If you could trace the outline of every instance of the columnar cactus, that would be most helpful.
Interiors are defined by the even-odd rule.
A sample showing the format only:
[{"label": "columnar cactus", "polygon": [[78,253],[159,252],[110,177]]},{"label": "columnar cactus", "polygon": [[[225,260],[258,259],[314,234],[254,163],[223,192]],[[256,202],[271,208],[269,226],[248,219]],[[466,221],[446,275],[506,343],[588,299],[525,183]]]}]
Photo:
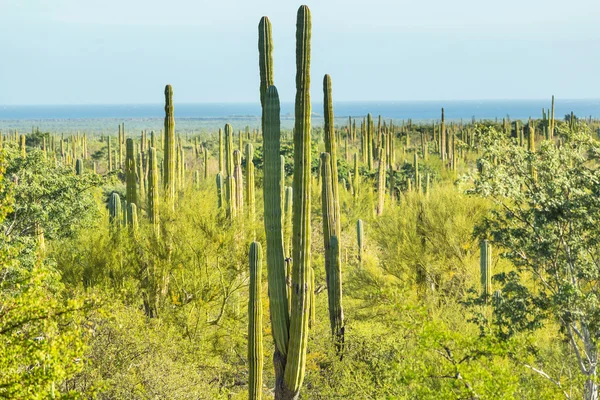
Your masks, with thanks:
[{"label": "columnar cactus", "polygon": [[[107,153],[108,159],[108,170],[109,172],[113,170],[113,165],[111,147],[111,140],[110,136],[107,136],[107,140],[108,150],[107,149],[108,155]],[[61,144],[62,146],[62,141]]]},{"label": "columnar cactus", "polygon": [[373,123],[372,118],[370,112],[367,116],[366,126],[367,138],[366,136],[367,158],[367,164],[369,171],[373,169],[373,150],[374,152],[373,145]]},{"label": "columnar cactus", "polygon": [[331,269],[327,275],[328,299],[330,323],[332,336],[334,337],[335,344],[338,351],[342,350],[344,342],[344,319],[342,303],[342,286],[341,263],[341,253],[338,238],[337,236],[331,236],[330,241],[330,247]]},{"label": "columnar cactus", "polygon": [[[137,173],[138,177],[139,189],[138,198],[143,200],[146,196],[146,172],[144,166],[144,153],[139,152],[137,156]],[[140,199],[140,204],[142,203]]]},{"label": "columnar cactus", "polygon": [[250,276],[249,292],[248,311],[248,351],[249,373],[249,399],[254,400],[260,400],[262,396],[263,345],[262,334],[262,310],[261,287],[262,263],[262,249],[260,243],[254,241],[250,246],[249,254]]},{"label": "columnar cactus", "polygon": [[26,156],[26,136],[24,135],[20,135],[20,147],[21,155],[24,159]]},{"label": "columnar cactus", "polygon": [[482,294],[486,299],[491,295],[492,291],[491,279],[492,273],[492,247],[488,240],[482,240],[480,247],[480,270],[481,282]]},{"label": "columnar cactus", "polygon": [[363,221],[359,219],[357,222],[357,240],[358,254],[357,254],[359,262],[363,262],[364,244],[365,244],[364,239],[364,225]]},{"label": "columnar cactus", "polygon": [[[279,368],[280,374],[284,371],[289,339],[289,323],[288,298],[286,281],[284,247],[282,226],[281,171],[280,145],[281,141],[280,122],[280,106],[278,93],[275,86],[269,86],[266,91],[263,109],[264,121],[263,135],[264,143],[264,219],[267,247],[267,261],[270,308],[270,315],[274,340],[276,347],[274,361]],[[279,386],[278,393],[282,392],[283,388]]]},{"label": "columnar cactus", "polygon": [[358,155],[356,152],[354,155],[354,164],[353,185],[353,194],[356,199],[358,197],[359,183],[360,175],[359,177],[358,160]]},{"label": "columnar cactus", "polygon": [[383,213],[385,197],[386,185],[386,168],[385,149],[380,148],[379,155],[379,165],[378,176],[377,189],[378,193],[377,216],[381,216]]},{"label": "columnar cactus", "polygon": [[147,196],[148,194],[148,214],[150,221],[153,225],[155,234],[158,235],[160,231],[159,218],[159,186],[158,177],[159,173],[158,169],[157,152],[155,147],[150,147],[149,152],[148,169],[149,171]]},{"label": "columnar cactus", "polygon": [[243,203],[244,199],[243,188],[243,177],[241,165],[241,153],[238,149],[233,152],[234,169],[235,189],[235,207],[237,211],[240,215],[243,215]]},{"label": "columnar cactus", "polygon": [[250,143],[246,143],[246,149],[245,147],[246,155],[246,198],[247,200],[249,220],[254,222],[255,208],[255,188],[254,165],[253,161],[254,151],[253,145]]},{"label": "columnar cactus", "polygon": [[84,174],[84,169],[83,160],[81,159],[77,159],[76,161],[76,165],[75,169],[76,171],[76,175],[80,176]]},{"label": "columnar cactus", "polygon": [[421,190],[420,185],[419,163],[418,160],[418,155],[415,151],[414,156],[414,163],[415,177],[414,175],[416,190],[419,191]]},{"label": "columnar cactus", "polygon": [[170,84],[165,86],[165,109],[164,130],[165,134],[164,147],[164,157],[163,180],[167,201],[170,207],[174,210],[176,186],[175,163],[176,156],[175,125],[173,101],[173,90]]},{"label": "columnar cactus", "polygon": [[219,172],[223,172],[224,166],[224,151],[223,136],[223,132],[220,128],[218,133],[219,139]]},{"label": "columnar cactus", "polygon": [[[292,235],[293,211],[292,207],[293,203],[293,188],[288,186],[289,187],[285,187],[284,214],[284,243],[285,255],[286,259],[291,259],[292,255]],[[291,279],[291,271],[289,271],[289,279]]]},{"label": "columnar cactus", "polygon": [[550,120],[550,134],[549,132],[550,139],[553,139],[554,135],[555,125],[555,115],[554,108],[555,102],[554,95],[552,95],[552,102]]},{"label": "columnar cactus", "polygon": [[233,131],[231,125],[226,124],[224,129],[225,133],[225,167],[226,171],[225,178],[226,191],[227,211],[227,217],[231,219],[237,215],[236,210],[236,187],[234,175],[233,146]]},{"label": "columnar cactus", "polygon": [[308,333],[309,310],[308,306],[309,296],[310,276],[309,272],[311,257],[310,251],[311,233],[310,215],[311,179],[311,138],[310,65],[311,13],[307,6],[301,6],[298,12],[296,38],[296,90],[295,109],[294,154],[293,206],[294,210],[292,292],[289,342],[284,377],[284,388],[290,392],[286,397],[293,398],[297,397],[304,378]]},{"label": "columnar cactus", "polygon": [[[272,27],[268,17],[264,15],[261,19],[258,26],[259,38],[258,44],[259,56],[260,86],[260,100],[264,112],[266,91],[268,87],[274,84],[273,59],[272,52],[273,48],[272,35]],[[263,124],[262,128],[264,133],[264,116],[263,119]]]},{"label": "columnar cactus", "polygon": [[444,108],[441,109],[441,113],[440,138],[440,154],[443,161],[447,160],[446,159],[446,132],[445,121]]},{"label": "columnar cactus", "polygon": [[[330,155],[324,151],[321,155],[322,195],[323,230],[325,257],[325,266],[327,281],[327,285],[329,304],[329,312],[331,331],[337,346],[340,350],[339,344],[343,343],[343,313],[340,312],[342,308],[341,301],[341,276],[340,249],[337,237],[334,233],[336,228],[334,196],[333,193],[333,184]],[[337,245],[332,249],[332,243],[334,237]]]},{"label": "columnar cactus", "polygon": [[130,231],[134,236],[137,234],[138,228],[137,207],[135,203],[128,203],[128,212],[127,214],[128,224]]},{"label": "columnar cactus", "polygon": [[127,203],[133,203],[137,204],[138,200],[137,193],[136,170],[136,165],[134,153],[134,143],[132,138],[128,138],[126,142],[126,158],[125,162],[126,184],[126,199]]},{"label": "columnar cactus", "polygon": [[336,138],[334,130],[334,118],[332,94],[332,85],[331,78],[327,73],[323,80],[324,104],[324,116],[325,124],[324,128],[325,150],[330,155],[333,200],[334,212],[333,218],[335,223],[333,227],[331,235],[341,235],[341,230],[339,196],[338,172],[337,165],[337,147]]},{"label": "columnar cactus", "polygon": [[224,194],[225,196],[224,180],[222,172],[218,172],[216,176],[217,198],[217,204],[219,209],[223,208],[225,203]]},{"label": "columnar cactus", "polygon": [[205,149],[203,149],[204,163],[204,179],[208,179],[208,151],[205,147]]},{"label": "columnar cactus", "polygon": [[119,194],[113,191],[109,200],[109,217],[111,224],[116,227],[121,227],[121,222],[122,213],[121,200]]}]

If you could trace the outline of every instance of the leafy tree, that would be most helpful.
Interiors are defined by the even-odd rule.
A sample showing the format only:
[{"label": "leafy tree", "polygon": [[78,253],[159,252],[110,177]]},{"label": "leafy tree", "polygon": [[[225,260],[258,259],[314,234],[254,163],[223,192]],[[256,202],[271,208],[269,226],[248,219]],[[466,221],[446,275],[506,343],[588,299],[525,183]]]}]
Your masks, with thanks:
[{"label": "leafy tree", "polygon": [[508,274],[497,274],[494,280],[501,285],[493,297],[494,314],[493,321],[501,336],[509,338],[519,332],[539,329],[549,320],[555,320],[574,354],[581,373],[585,378],[584,393],[585,399],[598,399],[598,386],[596,381],[600,332],[600,317],[598,292],[600,281],[600,161],[600,145],[579,125],[580,130],[572,132],[561,129],[562,145],[558,146],[552,141],[543,141],[537,150],[530,151],[490,128],[479,132],[484,151],[480,163],[482,171],[476,182],[475,192],[494,200],[497,207],[485,220],[479,230],[482,236],[490,235],[501,250],[502,256],[512,261],[516,269]]}]

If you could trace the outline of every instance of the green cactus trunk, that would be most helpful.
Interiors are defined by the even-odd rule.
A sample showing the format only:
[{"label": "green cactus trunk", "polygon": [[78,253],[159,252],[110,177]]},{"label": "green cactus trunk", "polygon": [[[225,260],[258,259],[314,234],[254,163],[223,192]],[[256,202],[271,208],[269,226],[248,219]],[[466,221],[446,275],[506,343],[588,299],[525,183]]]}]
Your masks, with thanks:
[{"label": "green cactus trunk", "polygon": [[107,142],[108,150],[107,148],[108,155],[107,153],[108,161],[108,170],[109,172],[113,170],[112,152],[111,149],[111,140],[110,136],[107,136]]},{"label": "green cactus trunk", "polygon": [[204,160],[204,166],[203,164],[204,170],[204,178],[205,180],[208,179],[208,151],[205,147],[203,150]]},{"label": "green cactus trunk", "polygon": [[158,165],[156,148],[152,147],[149,150],[148,169],[149,173],[148,182],[148,188],[147,192],[148,198],[148,214],[150,221],[153,225],[155,235],[158,236],[160,232],[159,205],[159,198]]},{"label": "green cactus trunk", "polygon": [[132,138],[128,138],[126,142],[126,158],[125,163],[126,185],[126,199],[127,203],[133,203],[137,204],[138,200],[137,195],[136,168],[136,165],[134,153],[134,143]]},{"label": "green cactus trunk", "polygon": [[285,398],[296,398],[303,382],[305,369],[308,333],[309,311],[310,264],[311,260],[310,248],[311,236],[310,211],[311,183],[311,128],[310,77],[311,18],[310,11],[307,6],[301,6],[298,12],[296,38],[296,88],[295,111],[294,146],[293,217],[293,252],[292,293],[289,341],[284,377]]},{"label": "green cactus trunk", "polygon": [[223,137],[223,133],[222,129],[219,129],[219,134],[218,132],[219,140],[219,172],[223,172],[224,164],[224,152]]},{"label": "green cactus trunk", "polygon": [[359,219],[357,222],[357,244],[358,250],[357,255],[359,263],[362,263],[364,256],[364,225],[363,221]]},{"label": "green cactus trunk", "polygon": [[219,171],[216,176],[217,198],[217,203],[218,209],[222,209],[224,207],[225,201],[224,197],[225,193],[224,182],[223,174]]},{"label": "green cactus trunk", "polygon": [[173,90],[170,84],[165,87],[165,110],[164,129],[165,133],[164,148],[164,154],[163,183],[165,190],[167,202],[174,211],[176,186],[176,177],[175,164],[176,158],[175,125],[173,101]]},{"label": "green cactus trunk", "polygon": [[440,133],[439,138],[440,136],[440,155],[443,161],[447,160],[446,159],[446,134],[445,119],[444,108],[442,108],[441,111],[441,118]]},{"label": "green cactus trunk", "polygon": [[243,210],[244,206],[243,204],[244,200],[243,185],[243,177],[241,163],[241,153],[238,149],[233,152],[234,168],[235,192],[235,204],[236,212],[241,216],[243,216]]},{"label": "green cactus trunk", "polygon": [[486,240],[482,240],[480,247],[480,272],[481,282],[482,296],[487,300],[491,296],[492,290],[491,278],[492,274],[492,245]]},{"label": "green cactus trunk", "polygon": [[264,16],[260,20],[258,28],[259,36],[258,48],[259,52],[260,93],[260,99],[263,110],[262,129],[264,133],[264,116],[266,93],[268,87],[274,84],[273,59],[272,52],[273,48],[272,35],[272,27],[268,17]]},{"label": "green cactus trunk", "polygon": [[129,229],[131,233],[134,237],[137,235],[138,229],[138,216],[137,207],[135,203],[128,203],[128,208],[127,217]]},{"label": "green cactus trunk", "polygon": [[246,200],[248,207],[248,213],[249,221],[253,224],[255,217],[255,186],[254,165],[253,161],[254,151],[253,145],[251,143],[247,143],[245,148],[246,154]]},{"label": "green cactus trunk", "polygon": [[325,126],[324,130],[325,136],[325,148],[330,157],[332,186],[334,213],[333,217],[335,223],[332,230],[331,235],[341,236],[341,231],[339,196],[338,172],[337,163],[337,144],[334,129],[334,118],[332,94],[332,86],[331,77],[327,74],[326,74],[323,81]]},{"label": "green cactus trunk", "polygon": [[367,137],[366,135],[367,158],[367,165],[370,172],[373,168],[373,150],[374,152],[373,145],[373,123],[371,114],[369,113],[367,116],[366,127]]},{"label": "green cactus trunk", "polygon": [[[325,268],[326,274],[329,305],[329,314],[331,330],[337,350],[341,350],[341,346],[343,342],[344,338],[343,314],[341,300],[341,253],[337,237],[334,233],[336,228],[335,213],[335,209],[330,155],[326,152],[321,154],[322,194],[323,230],[325,258]],[[334,237],[336,242],[335,248],[332,248],[332,241]]]},{"label": "green cactus trunk", "polygon": [[250,246],[249,254],[250,276],[249,292],[248,311],[248,351],[249,373],[249,400],[260,400],[262,395],[263,346],[262,329],[262,310],[261,287],[262,263],[262,249],[260,243],[254,241]]},{"label": "green cactus trunk", "polygon": [[109,200],[109,219],[112,227],[116,228],[120,228],[122,221],[122,206],[120,197],[118,193],[113,192]]},{"label": "green cactus trunk", "polygon": [[84,174],[84,169],[83,160],[81,159],[77,159],[76,162],[75,171],[76,169],[76,175],[81,176]]},{"label": "green cactus trunk", "polygon": [[386,187],[386,169],[385,150],[382,148],[380,148],[379,155],[379,161],[378,180],[377,184],[378,198],[377,210],[376,212],[377,216],[381,216],[383,213],[385,199]]}]

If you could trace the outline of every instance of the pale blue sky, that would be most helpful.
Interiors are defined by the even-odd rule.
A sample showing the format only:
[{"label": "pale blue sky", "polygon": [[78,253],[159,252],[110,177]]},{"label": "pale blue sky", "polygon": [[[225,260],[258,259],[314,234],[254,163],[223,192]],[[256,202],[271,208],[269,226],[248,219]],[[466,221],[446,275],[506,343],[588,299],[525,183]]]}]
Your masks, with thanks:
[{"label": "pale blue sky", "polygon": [[[0,104],[162,103],[164,84],[171,83],[175,89],[175,102],[237,102],[258,101],[257,25],[261,16],[268,15],[273,23],[275,79],[282,101],[293,101],[295,68],[295,20],[298,3],[281,0],[0,0]],[[502,0],[317,0],[310,6],[313,19],[312,68],[313,100],[321,99],[323,73],[332,74],[335,101],[548,98],[554,93],[558,98],[600,98],[600,92],[600,0]]]}]

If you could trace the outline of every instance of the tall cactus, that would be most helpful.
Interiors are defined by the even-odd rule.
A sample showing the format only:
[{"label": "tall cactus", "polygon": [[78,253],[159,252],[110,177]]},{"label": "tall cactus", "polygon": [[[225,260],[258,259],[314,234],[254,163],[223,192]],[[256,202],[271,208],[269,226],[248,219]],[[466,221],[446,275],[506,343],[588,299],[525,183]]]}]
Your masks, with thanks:
[{"label": "tall cactus", "polygon": [[446,159],[446,136],[445,117],[444,108],[442,108],[441,111],[441,115],[440,136],[440,154],[443,161],[447,160]]},{"label": "tall cactus", "polygon": [[372,147],[373,141],[373,123],[371,114],[369,113],[367,116],[366,127],[366,131],[367,135],[366,139],[367,157],[367,164],[369,171],[373,169],[373,145]]},{"label": "tall cactus", "polygon": [[[284,214],[284,243],[285,255],[286,259],[291,259],[292,255],[292,235],[293,211],[292,207],[293,203],[293,188],[288,186],[289,187],[285,187]],[[289,275],[289,279],[291,279],[291,272]]]},{"label": "tall cactus", "polygon": [[492,273],[492,247],[488,240],[483,240],[480,245],[480,271],[482,294],[486,299],[491,295],[492,291],[491,279]]},{"label": "tall cactus", "polygon": [[132,138],[128,138],[126,141],[126,158],[125,162],[126,184],[126,199],[127,203],[138,203],[137,193],[136,170],[136,165],[134,153],[134,143]]},{"label": "tall cactus", "polygon": [[[331,331],[339,351],[341,343],[343,343],[343,315],[341,301],[341,278],[340,249],[337,237],[334,233],[336,228],[334,196],[333,193],[333,180],[331,170],[331,164],[330,155],[324,151],[321,155],[322,194],[323,230],[325,258],[325,266],[329,304],[329,312]],[[331,245],[334,237],[336,242],[335,248]]]},{"label": "tall cactus", "polygon": [[175,125],[173,101],[173,90],[170,84],[165,86],[165,110],[164,129],[165,133],[164,148],[164,153],[163,184],[165,189],[167,201],[171,208],[174,209],[176,187],[175,164],[176,152],[175,131]]},{"label": "tall cactus", "polygon": [[308,333],[309,311],[309,298],[310,274],[309,270],[311,258],[310,250],[311,234],[310,214],[311,180],[311,125],[310,80],[311,15],[308,6],[301,6],[298,11],[297,19],[296,44],[296,88],[295,111],[294,150],[293,211],[294,209],[293,243],[292,298],[291,302],[290,337],[284,376],[284,386],[289,392],[288,397],[293,398],[297,397],[304,378]]},{"label": "tall cactus", "polygon": [[156,148],[150,147],[149,151],[148,168],[148,188],[147,192],[148,200],[148,214],[150,221],[153,225],[155,234],[158,235],[160,231],[159,224],[159,207],[158,168],[157,153]]},{"label": "tall cactus", "polygon": [[[280,106],[278,93],[275,86],[269,86],[265,94],[265,101],[263,109],[264,121],[264,129],[263,133],[264,141],[264,219],[267,247],[267,261],[270,308],[270,315],[274,340],[276,348],[274,359],[277,369],[281,375],[285,367],[285,357],[287,353],[289,334],[288,294],[287,293],[283,236],[282,226],[281,177],[281,169],[280,146],[281,142],[280,121]],[[280,381],[279,386],[279,393],[282,389]]]},{"label": "tall cactus", "polygon": [[250,246],[249,254],[250,276],[249,292],[248,311],[248,350],[249,372],[249,400],[260,400],[262,396],[263,345],[262,334],[262,310],[261,287],[262,263],[262,249],[260,243],[254,241]]},{"label": "tall cactus", "polygon": [[341,233],[340,208],[339,203],[339,186],[338,179],[337,156],[337,143],[334,128],[334,118],[332,92],[332,85],[331,78],[327,73],[323,80],[324,104],[324,115],[325,125],[324,129],[325,141],[325,150],[330,156],[333,196],[334,214],[333,216],[335,224],[332,231],[331,235],[335,235],[339,236]]},{"label": "tall cactus", "polygon": [[26,136],[22,134],[21,136],[20,134],[20,149],[21,155],[24,159],[26,156]]}]

